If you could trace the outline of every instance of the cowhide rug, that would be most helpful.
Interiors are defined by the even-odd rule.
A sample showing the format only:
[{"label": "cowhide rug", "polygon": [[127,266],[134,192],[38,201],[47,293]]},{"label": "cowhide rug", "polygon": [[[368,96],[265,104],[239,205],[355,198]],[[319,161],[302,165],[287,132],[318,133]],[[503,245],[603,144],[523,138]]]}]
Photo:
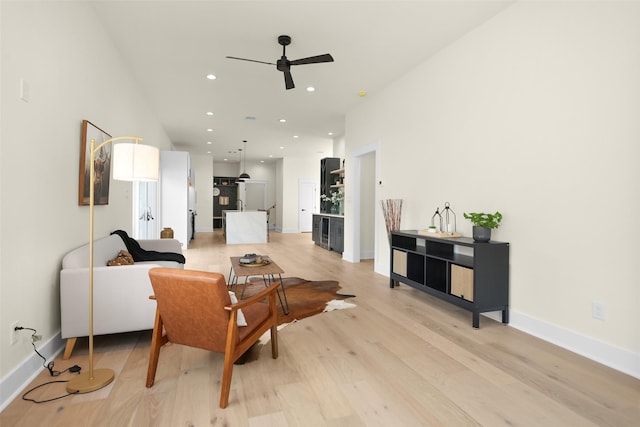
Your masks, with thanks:
[{"label": "cowhide rug", "polygon": [[[343,300],[355,297],[355,295],[337,293],[341,288],[337,281],[310,281],[298,278],[283,278],[283,280],[290,311],[288,315],[284,314],[277,296],[276,301],[278,312],[278,331],[288,324],[323,312],[339,309],[356,307],[356,305]],[[262,346],[268,343],[271,335],[267,331],[257,344],[248,350],[235,364],[240,365],[257,359]],[[264,282],[259,278],[252,278],[245,288],[244,298],[255,294],[264,288]],[[238,285],[237,294],[240,297],[242,290],[242,285]]]},{"label": "cowhide rug", "polygon": [[[346,303],[341,304],[336,301],[345,300],[343,299],[355,297],[355,295],[342,294],[338,293],[341,288],[337,281],[310,281],[299,278],[283,278],[283,280],[290,311],[288,315],[284,315],[280,302],[276,296],[276,301],[278,308],[278,324],[280,325],[335,309],[355,307],[355,305]],[[245,288],[244,298],[255,294],[264,289],[264,283],[261,278],[252,278]],[[243,289],[241,283],[236,290],[239,297]],[[282,292],[280,294],[282,298]]]}]

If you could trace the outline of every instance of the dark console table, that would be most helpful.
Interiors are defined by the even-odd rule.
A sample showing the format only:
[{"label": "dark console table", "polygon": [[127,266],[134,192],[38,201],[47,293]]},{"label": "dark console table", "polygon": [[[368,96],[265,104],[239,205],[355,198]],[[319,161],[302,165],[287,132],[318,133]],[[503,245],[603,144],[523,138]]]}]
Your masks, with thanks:
[{"label": "dark console table", "polygon": [[394,281],[401,282],[472,312],[472,324],[474,328],[479,328],[479,314],[485,312],[502,311],[502,322],[506,324],[509,320],[509,243],[492,241],[485,243],[476,243],[472,239],[463,237],[453,238],[444,238],[434,237],[412,230],[410,231],[396,231],[391,233],[390,286],[394,288]]}]

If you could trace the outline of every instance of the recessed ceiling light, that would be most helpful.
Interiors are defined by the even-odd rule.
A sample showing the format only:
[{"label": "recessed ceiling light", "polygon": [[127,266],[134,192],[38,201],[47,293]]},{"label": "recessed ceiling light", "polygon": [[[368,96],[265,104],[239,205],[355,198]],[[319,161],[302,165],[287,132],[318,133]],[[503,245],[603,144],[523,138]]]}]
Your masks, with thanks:
[{"label": "recessed ceiling light", "polygon": [[207,144],[210,145],[212,144],[212,141],[207,141]]},{"label": "recessed ceiling light", "polygon": [[270,158],[272,158],[274,156],[270,154],[269,157]]},{"label": "recessed ceiling light", "polygon": [[328,135],[331,136],[334,134],[331,132],[329,132]]},{"label": "recessed ceiling light", "polygon": [[209,74],[205,77],[210,80],[215,80],[216,78],[216,76],[212,74]]},{"label": "recessed ceiling light", "polygon": [[209,132],[213,132],[213,129],[212,128],[208,128],[207,131]]},{"label": "recessed ceiling light", "polygon": [[207,151],[207,154],[211,154],[211,151]]},{"label": "recessed ceiling light", "polygon": [[299,138],[299,136],[298,135],[294,135],[293,138]]},{"label": "recessed ceiling light", "polygon": [[283,146],[278,147],[282,150],[286,147]]},{"label": "recessed ceiling light", "polygon": [[309,92],[314,92],[315,90],[315,88],[311,86],[310,86],[305,89]]},{"label": "recessed ceiling light", "polygon": [[209,111],[205,113],[207,114],[205,115],[212,116],[213,116],[214,113],[210,111]]},{"label": "recessed ceiling light", "polygon": [[281,123],[285,123],[286,121],[286,119],[281,119],[279,120]]},{"label": "recessed ceiling light", "polygon": [[264,163],[264,160],[260,160],[260,163]]},{"label": "recessed ceiling light", "polygon": [[226,158],[222,159],[225,161],[228,161],[228,159]]}]

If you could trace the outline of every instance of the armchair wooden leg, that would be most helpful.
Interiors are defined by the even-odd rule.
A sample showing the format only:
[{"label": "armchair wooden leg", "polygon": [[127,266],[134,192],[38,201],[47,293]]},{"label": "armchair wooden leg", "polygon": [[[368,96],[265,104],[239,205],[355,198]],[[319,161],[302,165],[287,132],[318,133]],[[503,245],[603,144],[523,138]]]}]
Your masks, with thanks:
[{"label": "armchair wooden leg", "polygon": [[271,340],[272,358],[275,359],[278,357],[278,337],[277,326],[274,325],[271,329]]},{"label": "armchair wooden leg", "polygon": [[72,337],[74,338],[68,338],[66,342],[66,345],[65,350],[63,356],[63,360],[67,360],[70,358],[73,351],[76,343],[77,341],[77,337]]},{"label": "armchair wooden leg", "polygon": [[146,386],[148,388],[153,386],[155,379],[159,357],[159,353],[161,348],[167,341],[166,337],[163,336],[163,325],[159,310],[156,310],[156,315],[152,337],[147,375]]},{"label": "armchair wooden leg", "polygon": [[224,408],[228,405],[233,367],[234,360],[233,359],[233,352],[226,352],[225,355],[223,372],[221,389],[220,404],[220,408]]}]

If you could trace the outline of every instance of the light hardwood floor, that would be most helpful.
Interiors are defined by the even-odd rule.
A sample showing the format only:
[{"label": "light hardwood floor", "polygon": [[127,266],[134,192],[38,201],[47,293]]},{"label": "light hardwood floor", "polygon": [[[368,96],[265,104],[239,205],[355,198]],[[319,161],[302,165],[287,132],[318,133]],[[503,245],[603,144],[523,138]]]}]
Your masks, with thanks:
[{"label": "light hardwood floor", "polygon": [[[372,261],[355,264],[342,261],[339,255],[313,246],[310,234],[273,234],[267,245],[224,245],[220,233],[199,233],[187,253],[187,268],[229,273],[229,256],[253,252],[270,255],[285,270],[285,277],[300,277],[312,280],[339,280],[344,293],[355,294],[355,308],[325,313],[286,326],[279,334],[280,358],[271,360],[268,345],[261,349],[258,360],[234,368],[229,406],[223,410],[218,407],[223,355],[172,345],[162,349],[155,386],[145,389],[150,333],[145,332],[96,337],[95,368],[110,367],[116,371],[116,381],[102,390],[42,404],[30,403],[17,399],[0,414],[0,426],[431,426],[640,426],[640,381],[482,316],[479,330],[471,328],[471,314],[404,285],[390,290],[387,278],[374,273]],[[76,364],[87,368],[86,341],[79,341],[71,361],[55,360],[56,370]],[[63,382],[32,394],[33,398],[44,399],[65,393]],[[52,379],[45,370],[29,388]],[[67,373],[55,379],[64,380],[73,376]]]}]

